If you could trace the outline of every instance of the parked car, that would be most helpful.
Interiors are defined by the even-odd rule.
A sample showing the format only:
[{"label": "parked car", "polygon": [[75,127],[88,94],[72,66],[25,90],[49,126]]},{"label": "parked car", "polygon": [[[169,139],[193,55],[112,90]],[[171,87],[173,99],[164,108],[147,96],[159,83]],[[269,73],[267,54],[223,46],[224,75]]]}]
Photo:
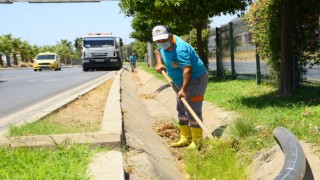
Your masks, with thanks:
[{"label": "parked car", "polygon": [[34,60],[33,67],[34,71],[42,71],[42,69],[51,69],[56,71],[61,70],[61,63],[59,55],[56,53],[46,52],[44,53],[39,53]]}]

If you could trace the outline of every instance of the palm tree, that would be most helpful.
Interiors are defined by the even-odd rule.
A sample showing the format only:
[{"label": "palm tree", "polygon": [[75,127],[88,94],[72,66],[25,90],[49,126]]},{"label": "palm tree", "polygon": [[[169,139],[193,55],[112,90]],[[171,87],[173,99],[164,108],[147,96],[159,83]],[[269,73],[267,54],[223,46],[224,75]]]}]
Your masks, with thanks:
[{"label": "palm tree", "polygon": [[40,52],[40,48],[38,46],[34,45],[32,46],[30,46],[30,50],[27,58],[28,60],[32,60],[33,63],[33,60],[38,53]]},{"label": "palm tree", "polygon": [[4,66],[2,56],[4,52],[4,46],[2,42],[3,40],[3,36],[0,36],[0,66]]},{"label": "palm tree", "polygon": [[22,41],[20,47],[19,52],[20,50],[20,55],[22,63],[23,62],[28,62],[28,61],[27,57],[29,52],[28,52],[30,48],[30,46],[28,42],[29,41]]},{"label": "palm tree", "polygon": [[17,54],[20,53],[21,43],[21,39],[19,38],[13,38],[11,42],[12,48],[13,57],[13,61],[14,65],[18,65],[18,61]]},{"label": "palm tree", "polygon": [[72,48],[73,48],[72,42],[69,41],[65,39],[61,39],[59,43],[58,41],[57,48],[57,52],[60,56],[61,60],[64,64],[67,64],[67,60],[70,60],[73,56],[74,53]]},{"label": "palm tree", "polygon": [[11,58],[10,56],[12,52],[12,44],[13,38],[11,34],[8,34],[3,36],[1,44],[3,45],[3,50],[6,57],[7,66],[11,67]]},{"label": "palm tree", "polygon": [[81,57],[82,49],[82,38],[76,38],[75,43],[76,53],[76,57],[77,59]]}]

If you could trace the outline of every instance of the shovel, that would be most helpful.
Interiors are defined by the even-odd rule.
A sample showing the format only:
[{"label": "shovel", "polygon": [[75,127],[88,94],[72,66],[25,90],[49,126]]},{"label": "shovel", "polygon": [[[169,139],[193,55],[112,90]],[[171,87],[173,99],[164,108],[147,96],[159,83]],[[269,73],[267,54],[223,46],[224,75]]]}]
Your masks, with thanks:
[{"label": "shovel", "polygon": [[[203,123],[200,119],[196,114],[187,101],[183,96],[181,99],[181,100],[184,105],[192,116],[197,122],[205,133],[210,140],[214,139],[213,138],[213,137],[206,128]],[[162,69],[161,73],[166,79],[171,86],[174,90],[177,94],[178,93],[178,89],[173,82],[166,72],[163,70]]]}]

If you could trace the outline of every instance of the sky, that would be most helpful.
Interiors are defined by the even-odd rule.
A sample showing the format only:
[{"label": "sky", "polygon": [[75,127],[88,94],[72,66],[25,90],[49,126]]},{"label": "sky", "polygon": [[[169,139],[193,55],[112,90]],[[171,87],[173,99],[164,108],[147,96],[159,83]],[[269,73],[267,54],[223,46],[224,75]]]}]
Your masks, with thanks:
[{"label": "sky", "polygon": [[[56,45],[62,38],[72,42],[78,37],[80,37],[90,32],[110,32],[114,35],[122,38],[124,43],[128,44],[134,41],[134,39],[130,38],[130,34],[133,30],[131,26],[132,17],[126,17],[121,11],[118,5],[119,1],[104,1],[97,3],[29,3],[21,2],[10,4],[0,4],[0,35],[11,34],[15,38],[21,38],[21,40],[25,40],[32,44],[40,46],[47,45]],[[226,24],[237,16],[229,16],[214,17],[211,27],[220,27],[221,24]]]}]

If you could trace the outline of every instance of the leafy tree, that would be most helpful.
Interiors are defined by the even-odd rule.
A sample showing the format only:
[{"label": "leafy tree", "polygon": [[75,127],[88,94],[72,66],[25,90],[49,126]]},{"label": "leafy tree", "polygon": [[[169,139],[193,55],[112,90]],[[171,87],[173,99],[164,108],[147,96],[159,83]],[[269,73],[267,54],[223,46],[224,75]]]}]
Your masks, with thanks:
[{"label": "leafy tree", "polygon": [[[124,44],[122,48],[122,57],[125,58],[126,61],[129,61],[129,59],[128,59],[130,55],[134,52],[137,52],[133,49],[134,43],[133,41],[132,43],[128,44]],[[137,42],[139,42],[138,40]]]},{"label": "leafy tree", "polygon": [[67,64],[67,60],[68,61],[72,58],[74,53],[73,52],[73,48],[72,50],[73,45],[72,42],[69,41],[65,39],[61,39],[58,43],[56,47],[56,52],[60,55],[61,61],[62,62],[65,64]]},{"label": "leafy tree", "polygon": [[82,38],[76,38],[75,40],[76,56],[75,58],[78,59],[81,57],[82,49]]},{"label": "leafy tree", "polygon": [[136,38],[140,40],[149,41],[151,40],[151,31],[154,26],[161,24],[169,26],[174,34],[189,34],[192,28],[196,29],[197,48],[199,56],[203,60],[205,65],[208,67],[208,62],[207,55],[204,50],[207,45],[203,45],[202,31],[208,28],[209,18],[220,15],[222,13],[226,14],[229,13],[233,14],[239,11],[244,11],[246,7],[251,1],[247,0],[231,1],[233,0],[201,0],[196,2],[189,0],[178,0],[180,1],[172,0],[145,0],[141,1],[127,0],[121,0],[119,5],[123,12],[128,16],[133,16],[134,18],[132,25],[133,29],[137,32],[132,33],[132,37]]},{"label": "leafy tree", "polygon": [[250,7],[250,9],[246,15],[244,19],[248,21],[249,28],[252,35],[253,42],[256,44],[259,55],[265,58],[267,64],[270,68],[270,75],[272,79],[276,79],[278,81],[279,78],[281,50],[280,46],[281,46],[280,40],[281,16],[280,12],[281,4],[281,0],[260,0],[253,3]]},{"label": "leafy tree", "polygon": [[146,42],[136,41],[133,43],[133,50],[136,54],[137,58],[140,59],[141,62],[141,58],[142,60],[147,52],[147,47],[146,49],[147,45]]},{"label": "leafy tree", "polygon": [[258,47],[258,53],[266,57],[268,64],[271,64],[274,79],[276,79],[279,84],[280,96],[291,96],[294,92],[294,75],[293,66],[296,61],[299,65],[299,71],[302,76],[305,71],[305,67],[308,61],[319,62],[320,34],[319,24],[320,6],[320,1],[316,0],[301,1],[295,0],[259,0],[252,5],[246,17],[251,28],[252,36]]}]

